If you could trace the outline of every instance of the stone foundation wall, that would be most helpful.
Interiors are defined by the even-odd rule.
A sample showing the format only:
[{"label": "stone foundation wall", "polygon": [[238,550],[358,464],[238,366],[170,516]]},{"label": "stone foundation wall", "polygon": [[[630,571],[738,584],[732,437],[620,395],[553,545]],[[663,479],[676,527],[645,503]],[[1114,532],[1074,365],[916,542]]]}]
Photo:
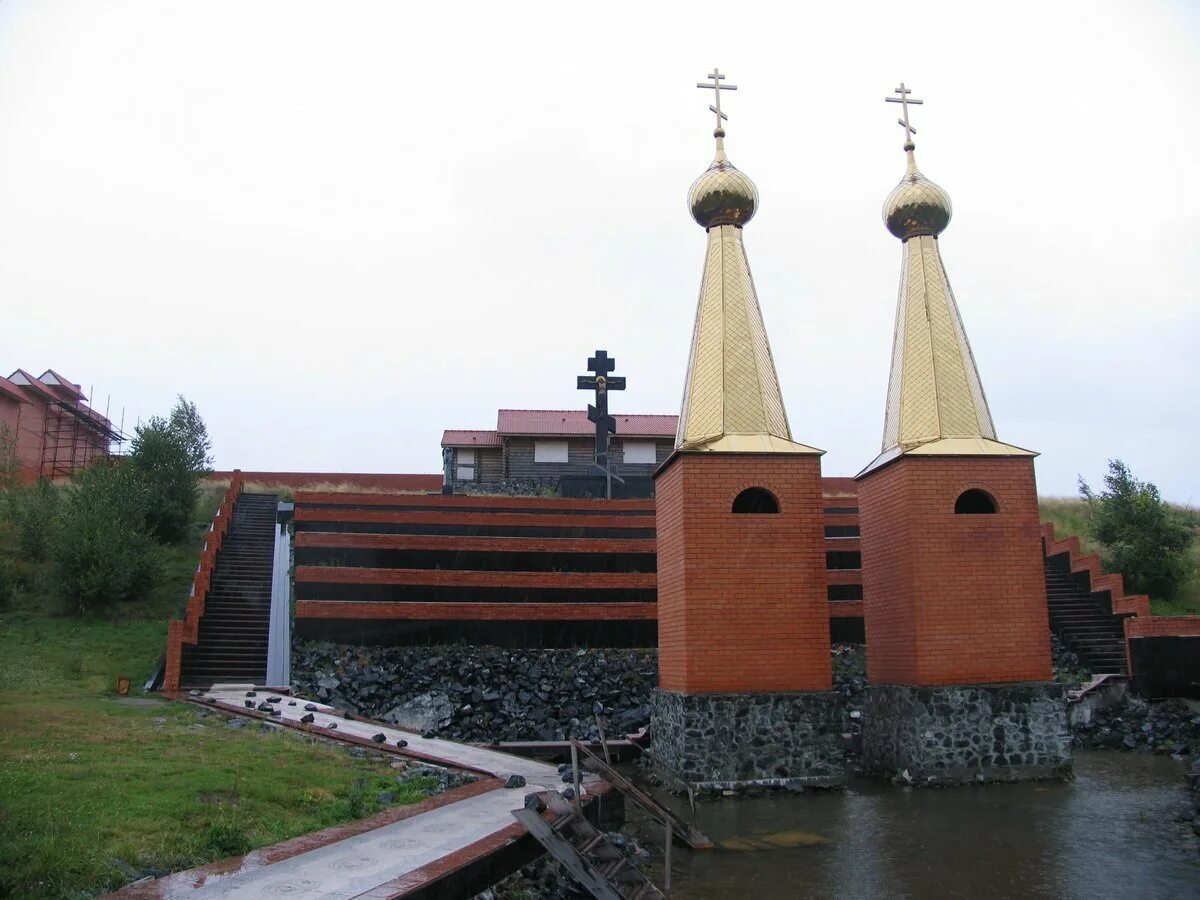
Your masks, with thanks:
[{"label": "stone foundation wall", "polygon": [[1049,682],[998,685],[920,686],[880,685],[868,686],[863,711],[863,767],[872,774],[893,775],[914,783],[935,784],[1065,777],[1071,770],[1071,739],[1065,705],[1063,685]]},{"label": "stone foundation wall", "polygon": [[753,785],[804,786],[835,786],[845,781],[846,763],[841,735],[843,697],[837,692],[727,694],[685,694],[656,689],[652,694],[652,758],[666,775],[693,787],[722,789]]}]

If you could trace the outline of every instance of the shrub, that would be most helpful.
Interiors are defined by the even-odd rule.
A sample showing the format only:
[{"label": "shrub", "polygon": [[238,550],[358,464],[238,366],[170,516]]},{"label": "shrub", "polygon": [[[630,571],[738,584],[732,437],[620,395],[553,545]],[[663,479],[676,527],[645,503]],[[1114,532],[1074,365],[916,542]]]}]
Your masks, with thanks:
[{"label": "shrub", "polygon": [[26,584],[28,574],[18,560],[9,555],[0,552],[0,608],[7,606],[15,596]]},{"label": "shrub", "polygon": [[40,479],[31,485],[20,487],[11,487],[6,493],[7,516],[15,530],[20,550],[30,562],[40,562],[48,557],[58,523],[59,507],[59,492],[47,479]]},{"label": "shrub", "polygon": [[1090,531],[1103,548],[1102,555],[1107,567],[1124,575],[1127,589],[1132,592],[1149,594],[1157,598],[1172,599],[1194,568],[1188,552],[1194,537],[1193,530],[1162,499],[1156,486],[1136,479],[1122,460],[1110,460],[1103,491],[1097,495],[1081,476],[1079,482],[1081,494],[1088,502],[1091,514]]},{"label": "shrub", "polygon": [[16,451],[16,437],[11,427],[4,422],[0,427],[0,490],[6,490],[16,485],[19,467]]},{"label": "shrub", "polygon": [[168,418],[152,417],[146,425],[137,428],[132,444],[130,463],[143,480],[148,494],[147,528],[154,537],[163,542],[176,542],[184,536],[196,502],[200,477],[210,463],[208,452],[211,445],[203,422],[194,405],[180,395]]},{"label": "shrub", "polygon": [[69,490],[52,547],[52,564],[56,592],[72,607],[81,613],[137,597],[146,589],[155,574],[156,558],[153,541],[146,529],[149,494],[140,478],[130,465],[94,465],[83,472]]}]

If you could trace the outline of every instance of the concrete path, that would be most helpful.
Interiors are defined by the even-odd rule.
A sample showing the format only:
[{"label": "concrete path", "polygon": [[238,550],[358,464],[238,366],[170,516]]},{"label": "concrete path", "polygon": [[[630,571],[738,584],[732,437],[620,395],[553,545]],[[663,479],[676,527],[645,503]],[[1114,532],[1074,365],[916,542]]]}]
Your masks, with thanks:
[{"label": "concrete path", "polygon": [[[358,743],[382,732],[393,751],[399,739],[409,742],[399,753],[410,752],[421,760],[506,778],[521,774],[528,784],[520,789],[493,788],[371,830],[261,864],[264,851],[256,851],[239,861],[215,864],[142,884],[129,886],[115,895],[124,898],[253,898],[294,895],[311,900],[348,900],[353,897],[396,897],[463,863],[470,854],[491,852],[489,845],[471,846],[522,832],[510,812],[522,807],[527,793],[564,788],[556,766],[448,740],[424,739],[419,735],[376,723],[346,720],[341,712],[325,704],[256,689],[256,697],[246,698],[247,687],[216,687],[194,700],[234,713],[252,713],[245,705],[247,698],[256,704],[278,695],[282,701],[271,705],[282,712],[269,720],[304,729],[310,727],[299,722],[308,703],[316,706],[314,723],[325,737]],[[332,722],[337,730],[326,730]]]},{"label": "concrete path", "polygon": [[520,774],[529,780],[549,778],[559,783],[556,767],[540,762],[493,750],[442,739],[425,739],[415,733],[377,723],[345,719],[343,713],[333,707],[299,697],[291,697],[256,689],[257,696],[248,698],[246,688],[224,689],[218,686],[202,695],[220,704],[226,711],[245,713],[252,711],[244,705],[250,699],[256,706],[269,697],[280,696],[282,701],[271,705],[283,714],[270,719],[303,728],[299,719],[308,714],[305,705],[315,706],[313,725],[322,730],[336,724],[336,733],[320,732],[323,736],[336,739],[340,733],[369,741],[375,734],[384,733],[387,744],[394,749],[398,740],[407,740],[408,746],[404,749],[415,756],[449,766],[468,769],[506,778],[513,774]]},{"label": "concrete path", "polygon": [[498,789],[251,871],[211,882],[200,888],[163,896],[185,896],[199,898],[256,898],[297,894],[306,898],[330,900],[353,898],[448,856],[514,824],[512,810],[521,806],[526,791]]}]

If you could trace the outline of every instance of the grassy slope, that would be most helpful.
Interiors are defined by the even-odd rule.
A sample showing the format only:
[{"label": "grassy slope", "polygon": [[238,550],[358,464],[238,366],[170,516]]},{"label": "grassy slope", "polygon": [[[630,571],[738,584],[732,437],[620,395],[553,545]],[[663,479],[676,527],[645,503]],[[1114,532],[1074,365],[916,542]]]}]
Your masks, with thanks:
[{"label": "grassy slope", "polygon": [[[203,714],[188,705],[135,697],[133,706],[114,696],[117,677],[125,674],[140,686],[164,647],[166,618],[177,613],[197,557],[197,546],[164,550],[164,574],[152,597],[109,618],[80,619],[53,614],[46,599],[33,591],[0,613],[0,896],[77,897],[120,886],[145,867],[179,870],[378,811],[377,792],[397,791],[396,770],[378,758],[357,759],[345,751],[289,733],[263,732],[257,724],[231,730],[222,717]],[[418,800],[431,785],[413,781],[397,792],[396,803]]]},{"label": "grassy slope", "polygon": [[[1081,499],[1039,497],[1039,504],[1042,522],[1051,522],[1055,527],[1056,535],[1060,538],[1073,535],[1079,538],[1083,552],[1103,555],[1099,546],[1089,535],[1087,504]],[[1190,580],[1183,585],[1178,596],[1171,600],[1151,597],[1151,607],[1154,615],[1200,615],[1200,535],[1192,544],[1193,574]]]}]

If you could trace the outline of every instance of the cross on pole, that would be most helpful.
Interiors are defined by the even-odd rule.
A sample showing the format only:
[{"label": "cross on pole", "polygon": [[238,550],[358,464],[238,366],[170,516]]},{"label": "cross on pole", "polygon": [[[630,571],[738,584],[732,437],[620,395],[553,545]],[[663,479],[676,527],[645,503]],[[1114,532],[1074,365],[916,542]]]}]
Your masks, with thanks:
[{"label": "cross on pole", "polygon": [[903,117],[896,121],[906,130],[906,144],[912,144],[912,135],[917,133],[915,128],[910,125],[908,107],[910,105],[922,105],[924,100],[913,99],[908,96],[912,92],[903,83],[893,92],[900,96],[884,98],[886,102],[900,103],[902,107]]},{"label": "cross on pole", "polygon": [[722,130],[722,121],[728,121],[728,116],[721,109],[720,95],[722,90],[731,91],[737,91],[736,85],[724,85],[720,83],[727,77],[718,70],[715,66],[713,72],[705,76],[714,83],[697,83],[697,88],[714,90],[715,105],[710,105],[709,109],[717,116],[716,124],[717,130]]},{"label": "cross on pole", "polygon": [[608,390],[624,391],[626,387],[626,378],[609,375],[615,370],[616,361],[608,356],[606,350],[598,350],[588,361],[588,371],[594,374],[577,376],[577,388],[581,390],[595,390],[595,405],[588,405],[588,420],[595,424],[595,463],[605,473],[607,480],[607,495],[611,499],[611,471],[608,458],[609,435],[617,432],[616,421],[608,412]]}]

